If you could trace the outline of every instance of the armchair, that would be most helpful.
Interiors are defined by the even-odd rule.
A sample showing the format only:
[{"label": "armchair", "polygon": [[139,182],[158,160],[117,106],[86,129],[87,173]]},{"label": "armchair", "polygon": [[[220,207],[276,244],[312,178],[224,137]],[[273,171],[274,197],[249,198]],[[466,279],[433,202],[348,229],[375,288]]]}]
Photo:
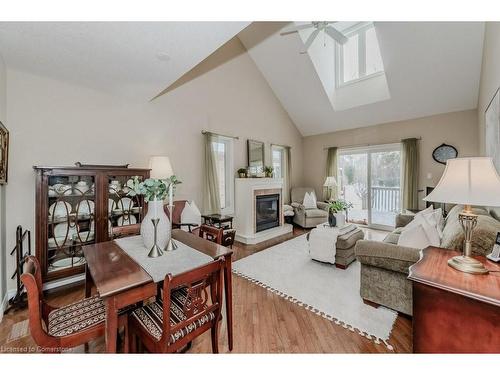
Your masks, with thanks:
[{"label": "armchair", "polygon": [[295,214],[293,220],[294,223],[304,228],[312,228],[328,220],[328,204],[324,202],[318,201],[316,208],[306,208],[303,204],[304,196],[306,192],[312,193],[316,196],[313,188],[307,188],[297,187],[291,189],[291,198],[292,202],[291,205],[294,209]]}]

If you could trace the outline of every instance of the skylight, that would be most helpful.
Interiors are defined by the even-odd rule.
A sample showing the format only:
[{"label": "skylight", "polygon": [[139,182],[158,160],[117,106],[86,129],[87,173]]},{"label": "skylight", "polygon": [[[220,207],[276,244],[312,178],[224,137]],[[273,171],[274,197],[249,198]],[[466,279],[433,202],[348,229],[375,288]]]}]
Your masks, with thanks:
[{"label": "skylight", "polygon": [[349,38],[348,42],[343,45],[338,45],[336,54],[337,70],[336,79],[338,87],[377,75],[384,71],[383,64],[375,28],[373,23],[362,22],[343,30],[344,34]]}]

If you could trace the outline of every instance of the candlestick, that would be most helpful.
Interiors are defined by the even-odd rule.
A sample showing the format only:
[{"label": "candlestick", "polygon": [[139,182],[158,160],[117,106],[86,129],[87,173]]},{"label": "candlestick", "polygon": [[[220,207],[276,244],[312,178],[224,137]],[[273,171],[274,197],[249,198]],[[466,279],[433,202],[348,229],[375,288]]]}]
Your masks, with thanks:
[{"label": "candlestick", "polygon": [[165,251],[172,251],[177,249],[178,247],[174,240],[172,238],[172,215],[174,207],[174,205],[170,204],[168,206],[169,210],[170,222],[170,239],[169,239],[165,248]]},{"label": "candlestick", "polygon": [[169,187],[169,206],[173,206],[173,184],[174,183],[170,182]]},{"label": "candlestick", "polygon": [[153,218],[155,219],[151,219],[154,229],[154,243],[148,255],[148,257],[158,257],[163,255],[163,251],[162,250],[157,244],[157,226],[160,220],[159,218]]}]

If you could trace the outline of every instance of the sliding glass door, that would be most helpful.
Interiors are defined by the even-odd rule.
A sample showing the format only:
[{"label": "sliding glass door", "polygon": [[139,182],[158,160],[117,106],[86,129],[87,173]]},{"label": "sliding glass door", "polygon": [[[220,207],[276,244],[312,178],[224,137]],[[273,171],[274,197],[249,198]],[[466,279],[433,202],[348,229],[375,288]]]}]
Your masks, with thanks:
[{"label": "sliding glass door", "polygon": [[338,171],[340,191],[340,197],[352,203],[354,207],[348,211],[348,220],[351,222],[376,228],[388,228],[394,226],[396,214],[400,211],[400,153],[400,144],[394,144],[358,148],[340,149],[338,156]]}]

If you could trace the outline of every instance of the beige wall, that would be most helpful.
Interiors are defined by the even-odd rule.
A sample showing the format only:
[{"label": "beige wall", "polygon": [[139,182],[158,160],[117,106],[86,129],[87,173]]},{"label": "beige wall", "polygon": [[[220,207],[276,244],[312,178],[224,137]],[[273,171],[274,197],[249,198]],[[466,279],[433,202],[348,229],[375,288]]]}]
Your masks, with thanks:
[{"label": "beige wall", "polygon": [[[402,138],[421,137],[420,146],[420,160],[419,189],[423,189],[427,186],[435,186],[445,167],[432,159],[432,150],[443,143],[451,144],[456,147],[460,156],[473,156],[478,154],[477,115],[476,109],[467,111],[455,112],[416,119],[336,132],[320,135],[304,137],[304,180],[306,184],[315,188],[317,194],[321,197],[325,173],[327,151],[323,148],[331,146],[344,147],[353,145],[372,144],[386,144],[399,142]],[[428,173],[432,175],[431,179],[426,178]]]},{"label": "beige wall", "polygon": [[500,22],[486,22],[483,50],[483,56],[479,95],[478,106],[479,140],[479,150],[481,155],[484,155],[485,149],[485,132],[484,113],[494,94],[500,85]]},{"label": "beige wall", "polygon": [[[76,161],[105,164],[118,164],[129,163],[133,166],[147,167],[149,155],[162,154],[170,156],[175,172],[184,183],[178,187],[177,198],[194,199],[201,204],[202,194],[202,129],[241,137],[235,144],[235,169],[246,164],[246,138],[265,141],[268,152],[270,142],[292,146],[292,185],[299,185],[302,181],[302,138],[264,79],[238,40],[236,38],[223,48],[232,59],[189,81],[175,90],[151,102],[111,95],[66,83],[13,70],[8,70],[8,121],[11,132],[12,145],[7,207],[7,248],[13,246],[15,228],[19,224],[34,230],[34,178],[33,165],[72,165]],[[13,264],[9,261],[8,268],[12,271]],[[15,286],[10,282],[9,289]]]}]

